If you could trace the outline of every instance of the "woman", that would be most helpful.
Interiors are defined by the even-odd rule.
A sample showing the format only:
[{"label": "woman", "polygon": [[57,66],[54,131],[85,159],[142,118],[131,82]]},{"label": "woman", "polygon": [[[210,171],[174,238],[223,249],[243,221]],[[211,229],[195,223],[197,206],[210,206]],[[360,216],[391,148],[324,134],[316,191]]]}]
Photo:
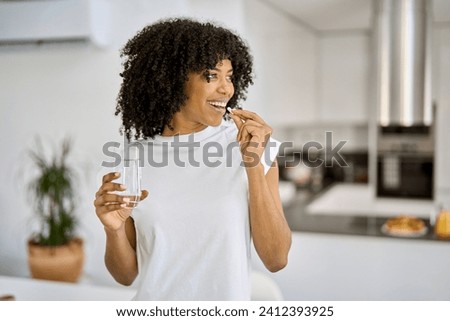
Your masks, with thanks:
[{"label": "woman", "polygon": [[105,263],[112,276],[121,284],[130,285],[138,278],[137,300],[250,300],[250,268],[251,238],[259,256],[268,270],[275,272],[285,267],[291,242],[291,233],[285,219],[278,191],[278,169],[275,160],[277,148],[270,137],[272,130],[256,113],[236,108],[238,101],[245,98],[246,89],[252,82],[252,58],[247,47],[239,37],[228,30],[210,23],[201,23],[188,19],[167,19],[146,27],[128,42],[121,53],[125,57],[122,86],[119,94],[116,115],[121,115],[123,123],[122,129],[128,139],[135,138],[147,149],[144,154],[149,157],[142,171],[142,184],[149,187],[150,192],[143,190],[139,206],[133,210],[126,208],[129,199],[113,193],[124,188],[113,181],[119,177],[119,173],[110,173],[104,176],[94,203],[97,215],[104,226],[106,237]]}]

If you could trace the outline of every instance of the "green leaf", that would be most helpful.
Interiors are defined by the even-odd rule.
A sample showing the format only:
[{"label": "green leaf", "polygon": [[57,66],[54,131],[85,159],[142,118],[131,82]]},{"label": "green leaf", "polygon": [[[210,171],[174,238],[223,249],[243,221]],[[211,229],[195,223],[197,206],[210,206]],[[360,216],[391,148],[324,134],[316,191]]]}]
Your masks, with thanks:
[{"label": "green leaf", "polygon": [[51,246],[61,245],[66,243],[71,240],[74,236],[77,221],[74,214],[75,210],[74,172],[67,164],[67,159],[70,152],[72,144],[70,139],[67,138],[62,141],[60,150],[55,150],[50,160],[45,157],[42,145],[38,138],[34,150],[30,150],[30,157],[39,173],[35,178],[30,181],[28,189],[33,199],[35,210],[41,221],[41,230],[38,236],[38,243]]}]

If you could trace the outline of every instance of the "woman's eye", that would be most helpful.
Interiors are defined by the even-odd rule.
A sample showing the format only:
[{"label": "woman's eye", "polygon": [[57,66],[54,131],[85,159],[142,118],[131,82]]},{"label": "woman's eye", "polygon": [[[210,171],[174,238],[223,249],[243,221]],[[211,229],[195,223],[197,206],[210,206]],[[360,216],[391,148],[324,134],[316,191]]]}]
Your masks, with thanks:
[{"label": "woman's eye", "polygon": [[[205,78],[208,83],[212,80],[215,80],[219,78],[218,74],[209,72],[205,72],[204,75]],[[233,75],[229,75],[225,77],[226,81],[231,82],[233,81]]]},{"label": "woman's eye", "polygon": [[206,72],[204,76],[206,77],[204,78],[208,81],[206,82],[210,82],[213,79],[217,78],[217,75],[215,74],[211,74],[213,73]]}]

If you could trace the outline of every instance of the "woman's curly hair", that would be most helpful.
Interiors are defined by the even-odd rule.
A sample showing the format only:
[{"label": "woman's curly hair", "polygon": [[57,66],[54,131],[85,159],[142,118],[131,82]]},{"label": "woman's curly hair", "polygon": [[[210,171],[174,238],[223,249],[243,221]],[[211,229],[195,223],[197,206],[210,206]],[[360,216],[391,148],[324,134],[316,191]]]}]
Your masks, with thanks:
[{"label": "woman's curly hair", "polygon": [[230,59],[233,67],[233,76],[232,80],[235,91],[227,106],[234,108],[241,99],[245,101],[248,85],[253,84],[252,75],[252,57],[247,46],[239,36],[224,28],[211,23],[203,23],[185,18],[165,19],[145,27],[126,43],[121,52],[121,57],[127,57],[123,63],[124,71],[120,74],[123,79],[117,102],[115,115],[122,115],[122,125],[121,132],[125,134],[128,139],[151,138],[162,133],[163,129],[169,125],[175,113],[179,111],[187,99],[184,88],[190,72],[200,72],[212,69],[223,59]]}]

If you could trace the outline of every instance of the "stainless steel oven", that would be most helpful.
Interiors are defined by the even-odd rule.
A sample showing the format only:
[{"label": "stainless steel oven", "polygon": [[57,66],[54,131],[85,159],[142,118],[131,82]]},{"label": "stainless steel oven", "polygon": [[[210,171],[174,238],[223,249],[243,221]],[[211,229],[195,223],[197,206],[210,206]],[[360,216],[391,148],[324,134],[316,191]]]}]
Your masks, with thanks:
[{"label": "stainless steel oven", "polygon": [[378,196],[393,197],[418,198],[429,199],[433,199],[433,158],[426,155],[413,155],[392,154],[388,155],[378,155],[378,168],[377,181],[378,179],[377,192]]},{"label": "stainless steel oven", "polygon": [[432,199],[434,194],[434,141],[432,128],[428,126],[412,126],[408,127],[392,126],[379,128],[377,159],[377,196],[384,197],[415,198],[428,199]]}]

